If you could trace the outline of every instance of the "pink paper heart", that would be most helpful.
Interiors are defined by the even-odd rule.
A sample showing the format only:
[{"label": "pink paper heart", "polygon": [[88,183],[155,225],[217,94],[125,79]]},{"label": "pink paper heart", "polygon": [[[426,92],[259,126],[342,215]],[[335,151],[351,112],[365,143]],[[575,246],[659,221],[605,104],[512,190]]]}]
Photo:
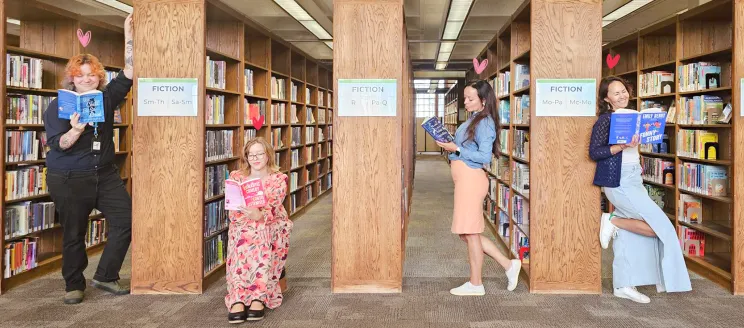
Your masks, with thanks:
[{"label": "pink paper heart", "polygon": [[79,40],[83,47],[87,47],[87,46],[91,40],[91,31],[87,31],[84,35],[83,32],[81,29],[77,29],[77,36]]},{"label": "pink paper heart", "polygon": [[264,118],[263,116],[259,116],[257,117],[251,117],[251,119],[253,126],[256,130],[260,130],[264,123]]},{"label": "pink paper heart", "polygon": [[612,54],[608,54],[606,58],[606,62],[609,68],[611,69],[617,65],[620,59],[620,55],[618,54],[616,54],[614,58],[610,55]]},{"label": "pink paper heart", "polygon": [[473,62],[474,68],[477,74],[479,74],[484,71],[488,63],[488,59],[484,59],[484,61],[479,64],[477,58],[473,58]]}]

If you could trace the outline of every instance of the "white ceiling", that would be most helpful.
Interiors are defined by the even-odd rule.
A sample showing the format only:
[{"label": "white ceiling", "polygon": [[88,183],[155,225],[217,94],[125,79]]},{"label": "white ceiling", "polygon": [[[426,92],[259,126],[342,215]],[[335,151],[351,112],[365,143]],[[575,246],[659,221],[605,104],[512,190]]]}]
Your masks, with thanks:
[{"label": "white ceiling", "polygon": [[[524,0],[475,0],[473,6],[451,55],[447,70],[466,70],[472,67],[472,58],[478,56],[503,25]],[[450,0],[403,0],[409,41],[409,47],[415,70],[433,70],[440,39],[444,28]],[[328,62],[332,61],[333,51],[271,0],[218,0],[259,24],[278,37],[284,39],[314,58]],[[603,42],[610,42],[632,33],[639,29],[669,17],[689,7],[693,7],[712,0],[657,0],[603,28]],[[122,25],[127,14],[92,0],[37,0],[45,3],[101,21]],[[333,0],[296,0],[328,33],[333,34]],[[603,0],[603,15],[607,15],[631,0]],[[9,32],[15,34],[18,30],[16,25],[8,24]],[[131,5],[134,0],[118,0]]]}]

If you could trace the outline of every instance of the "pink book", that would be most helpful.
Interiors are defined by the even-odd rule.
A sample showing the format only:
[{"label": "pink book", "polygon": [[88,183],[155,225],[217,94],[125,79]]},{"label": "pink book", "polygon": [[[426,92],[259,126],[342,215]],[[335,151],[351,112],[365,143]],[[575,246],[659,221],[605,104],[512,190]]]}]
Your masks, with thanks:
[{"label": "pink book", "polygon": [[225,182],[225,210],[239,210],[240,206],[259,208],[266,205],[266,199],[261,179],[256,178],[242,182],[242,183],[228,178]]}]

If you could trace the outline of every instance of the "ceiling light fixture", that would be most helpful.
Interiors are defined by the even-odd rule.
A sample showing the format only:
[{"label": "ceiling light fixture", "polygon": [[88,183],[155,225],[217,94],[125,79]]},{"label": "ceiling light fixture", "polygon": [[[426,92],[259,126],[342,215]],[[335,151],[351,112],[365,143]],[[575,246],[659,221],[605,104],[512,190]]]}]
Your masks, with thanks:
[{"label": "ceiling light fixture", "polygon": [[7,18],[6,21],[8,23],[16,25],[21,25],[21,24],[20,20],[15,19],[11,18]]},{"label": "ceiling light fixture", "polygon": [[458,39],[465,21],[468,16],[473,4],[474,0],[451,0],[442,37],[443,42],[441,42],[438,51],[436,69],[439,70],[443,70],[446,66],[455,45],[455,41]]},{"label": "ceiling light fixture", "polygon": [[603,17],[602,22],[603,27],[627,15],[640,8],[653,1],[654,0],[633,0],[618,8],[609,14]]},{"label": "ceiling light fixture", "polygon": [[294,0],[272,0],[286,12],[295,19],[320,40],[324,42],[330,49],[333,49],[332,43],[333,37],[303,8]]},{"label": "ceiling light fixture", "polygon": [[95,0],[95,1],[109,6],[119,10],[127,13],[130,14],[133,12],[133,8],[130,6],[119,1],[113,0]]}]

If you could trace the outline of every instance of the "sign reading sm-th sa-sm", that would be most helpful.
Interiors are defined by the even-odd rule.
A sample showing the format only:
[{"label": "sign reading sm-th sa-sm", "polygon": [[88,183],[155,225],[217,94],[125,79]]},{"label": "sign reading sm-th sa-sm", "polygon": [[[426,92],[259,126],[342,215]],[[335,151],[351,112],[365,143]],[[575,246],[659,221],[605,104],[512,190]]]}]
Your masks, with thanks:
[{"label": "sign reading sm-th sa-sm", "polygon": [[198,107],[198,93],[199,95],[198,80],[195,78],[138,78],[137,94],[138,104],[137,110],[138,116],[196,116]]}]

